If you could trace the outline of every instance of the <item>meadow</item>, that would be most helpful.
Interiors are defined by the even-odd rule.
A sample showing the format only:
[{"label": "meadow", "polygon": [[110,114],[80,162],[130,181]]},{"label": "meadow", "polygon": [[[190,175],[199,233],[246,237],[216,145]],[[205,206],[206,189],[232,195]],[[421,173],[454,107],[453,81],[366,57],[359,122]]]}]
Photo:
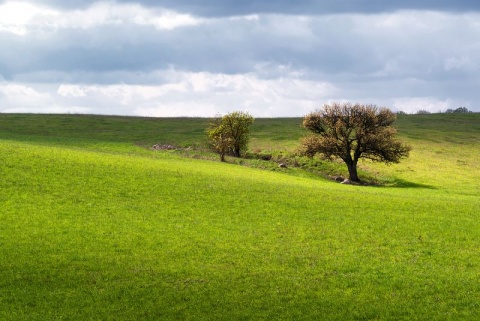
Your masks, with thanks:
[{"label": "meadow", "polygon": [[[341,185],[314,172],[300,168],[279,169],[275,164],[261,160],[223,163],[204,149],[207,120],[200,118],[165,119],[83,115],[38,115],[0,114],[0,319],[5,320],[477,320],[480,313],[480,114],[399,115],[398,136],[413,146],[410,158],[391,166],[362,161],[360,173],[382,183],[374,186]],[[257,119],[252,129],[251,150],[257,153],[287,154],[293,152],[304,132],[299,118]],[[170,144],[181,147],[181,151],[161,151],[149,149],[154,144]],[[332,174],[346,174],[341,163],[328,166]]]}]

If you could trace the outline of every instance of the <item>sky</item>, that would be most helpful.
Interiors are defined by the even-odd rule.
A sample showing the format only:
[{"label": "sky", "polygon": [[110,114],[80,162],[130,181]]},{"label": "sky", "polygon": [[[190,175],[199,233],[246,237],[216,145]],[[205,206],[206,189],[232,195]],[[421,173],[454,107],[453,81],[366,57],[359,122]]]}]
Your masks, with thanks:
[{"label": "sky", "polygon": [[300,117],[333,101],[372,104],[410,113],[420,110],[438,112],[462,106],[480,113],[480,0],[407,0],[401,1],[367,0],[154,0],[135,1],[55,0],[22,1],[0,0],[0,113],[76,113],[165,117],[182,116],[209,117],[234,111],[247,111],[255,117]]}]

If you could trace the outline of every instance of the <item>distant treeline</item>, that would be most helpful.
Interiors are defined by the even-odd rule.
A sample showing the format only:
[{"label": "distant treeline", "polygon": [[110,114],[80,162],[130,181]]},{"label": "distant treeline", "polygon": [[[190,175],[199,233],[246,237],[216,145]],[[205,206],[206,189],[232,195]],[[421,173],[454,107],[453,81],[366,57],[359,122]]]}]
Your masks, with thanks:
[{"label": "distant treeline", "polygon": [[[459,107],[455,109],[448,109],[444,112],[440,111],[437,113],[445,113],[449,114],[450,113],[459,113],[463,114],[468,113],[474,113],[474,111],[470,111],[467,107]],[[422,109],[416,112],[416,114],[431,114],[432,112]],[[397,111],[397,114],[407,114],[406,112],[402,111]]]}]

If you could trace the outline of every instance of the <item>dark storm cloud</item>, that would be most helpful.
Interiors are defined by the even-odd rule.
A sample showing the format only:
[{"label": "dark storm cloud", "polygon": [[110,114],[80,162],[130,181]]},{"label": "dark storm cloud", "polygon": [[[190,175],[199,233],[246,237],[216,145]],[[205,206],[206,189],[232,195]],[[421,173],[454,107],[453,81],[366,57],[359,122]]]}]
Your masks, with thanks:
[{"label": "dark storm cloud", "polygon": [[[23,74],[44,71],[73,73],[81,71],[101,73],[118,71],[145,72],[174,66],[182,70],[215,72],[233,74],[253,71],[256,65],[266,63],[289,66],[294,69],[307,70],[311,74],[335,76],[345,74],[349,77],[360,75],[366,80],[373,74],[380,78],[409,77],[436,78],[448,73],[450,77],[463,77],[470,69],[478,67],[479,41],[475,42],[480,33],[471,25],[475,18],[449,18],[444,15],[407,13],[390,17],[346,16],[299,18],[295,16],[275,15],[264,15],[251,19],[211,19],[204,23],[167,30],[161,30],[150,24],[145,25],[133,22],[130,17],[113,17],[123,20],[120,24],[99,23],[88,27],[77,25],[58,28],[48,33],[43,29],[34,28],[21,37],[0,32],[0,40],[4,45],[0,54],[0,74],[7,79]],[[128,82],[128,78],[118,80]]]},{"label": "dark storm cloud", "polygon": [[[400,1],[380,0],[303,0],[299,1],[287,0],[157,0],[145,0],[139,1],[121,0],[117,0],[116,3],[139,3],[144,6],[153,7],[163,7],[178,11],[190,13],[201,16],[227,16],[242,15],[260,13],[271,13],[317,15],[345,13],[360,13],[369,14],[402,10],[426,10],[459,12],[476,11],[480,11],[480,1],[476,0],[463,0],[458,1],[446,0],[404,0]],[[68,1],[56,0],[42,0],[36,2],[65,9],[84,8],[98,1],[86,0],[87,1],[79,0]]]},{"label": "dark storm cloud", "polygon": [[441,0],[421,1],[417,0],[397,1],[373,0],[307,0],[303,1],[279,0],[267,0],[259,1],[251,0],[247,1],[229,0],[215,0],[207,1],[199,0],[195,1],[185,0],[165,0],[163,1],[143,1],[147,5],[158,5],[202,15],[210,16],[241,15],[245,14],[264,13],[303,14],[312,14],[317,15],[337,13],[376,13],[400,10],[424,10],[461,11],[480,10],[480,2],[473,0],[461,1]]},{"label": "dark storm cloud", "polygon": [[[129,23],[114,26],[102,25],[90,29],[74,28],[66,28],[55,31],[54,35],[46,39],[35,31],[22,37],[0,36],[0,40],[7,45],[0,54],[0,61],[4,61],[8,68],[3,68],[5,74],[14,75],[36,72],[42,70],[59,71],[68,73],[82,71],[101,73],[116,71],[147,72],[151,70],[167,68],[172,65],[182,70],[217,72],[232,74],[252,71],[257,63],[267,61],[271,63],[305,66],[319,58],[314,46],[310,44],[308,48],[304,47],[305,39],[297,34],[290,35],[279,32],[272,32],[271,28],[274,18],[268,18],[263,22],[245,20],[223,21],[165,31],[160,31],[151,26],[141,26]],[[340,61],[347,68],[349,63],[342,61],[340,53],[325,51],[324,57],[329,66],[335,60]],[[127,78],[118,81],[128,82]]]}]

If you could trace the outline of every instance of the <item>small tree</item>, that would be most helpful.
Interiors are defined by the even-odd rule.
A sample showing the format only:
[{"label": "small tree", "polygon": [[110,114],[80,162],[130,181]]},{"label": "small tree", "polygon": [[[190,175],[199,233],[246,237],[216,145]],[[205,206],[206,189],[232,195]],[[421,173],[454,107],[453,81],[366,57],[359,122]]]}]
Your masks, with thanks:
[{"label": "small tree", "polygon": [[248,144],[250,127],[253,123],[254,119],[251,115],[245,112],[232,112],[222,117],[218,116],[210,122],[207,132],[210,148],[219,154],[222,162],[225,161],[225,156],[230,155],[236,157],[240,157],[243,152],[247,147]]},{"label": "small tree", "polygon": [[357,170],[357,163],[360,158],[364,158],[379,162],[390,163],[398,163],[401,158],[409,156],[410,147],[394,139],[397,130],[391,126],[396,120],[395,114],[387,108],[378,108],[373,105],[365,105],[345,103],[334,103],[325,105],[322,109],[309,114],[304,118],[303,126],[313,133],[302,140],[302,146],[305,154],[311,157],[318,153],[323,154],[327,159],[338,158],[343,160],[347,166],[349,173],[349,180],[354,181],[359,181]]},{"label": "small tree", "polygon": [[228,154],[229,150],[233,143],[233,139],[224,129],[222,125],[222,117],[217,117],[211,121],[207,130],[208,139],[210,148],[214,151],[220,155],[220,159],[223,163],[225,160],[225,155]]},{"label": "small tree", "polygon": [[454,113],[470,113],[470,112],[467,107],[459,107],[452,112]]},{"label": "small tree", "polygon": [[418,110],[416,113],[416,114],[421,115],[431,114],[430,113],[428,110],[420,109],[422,110]]}]

